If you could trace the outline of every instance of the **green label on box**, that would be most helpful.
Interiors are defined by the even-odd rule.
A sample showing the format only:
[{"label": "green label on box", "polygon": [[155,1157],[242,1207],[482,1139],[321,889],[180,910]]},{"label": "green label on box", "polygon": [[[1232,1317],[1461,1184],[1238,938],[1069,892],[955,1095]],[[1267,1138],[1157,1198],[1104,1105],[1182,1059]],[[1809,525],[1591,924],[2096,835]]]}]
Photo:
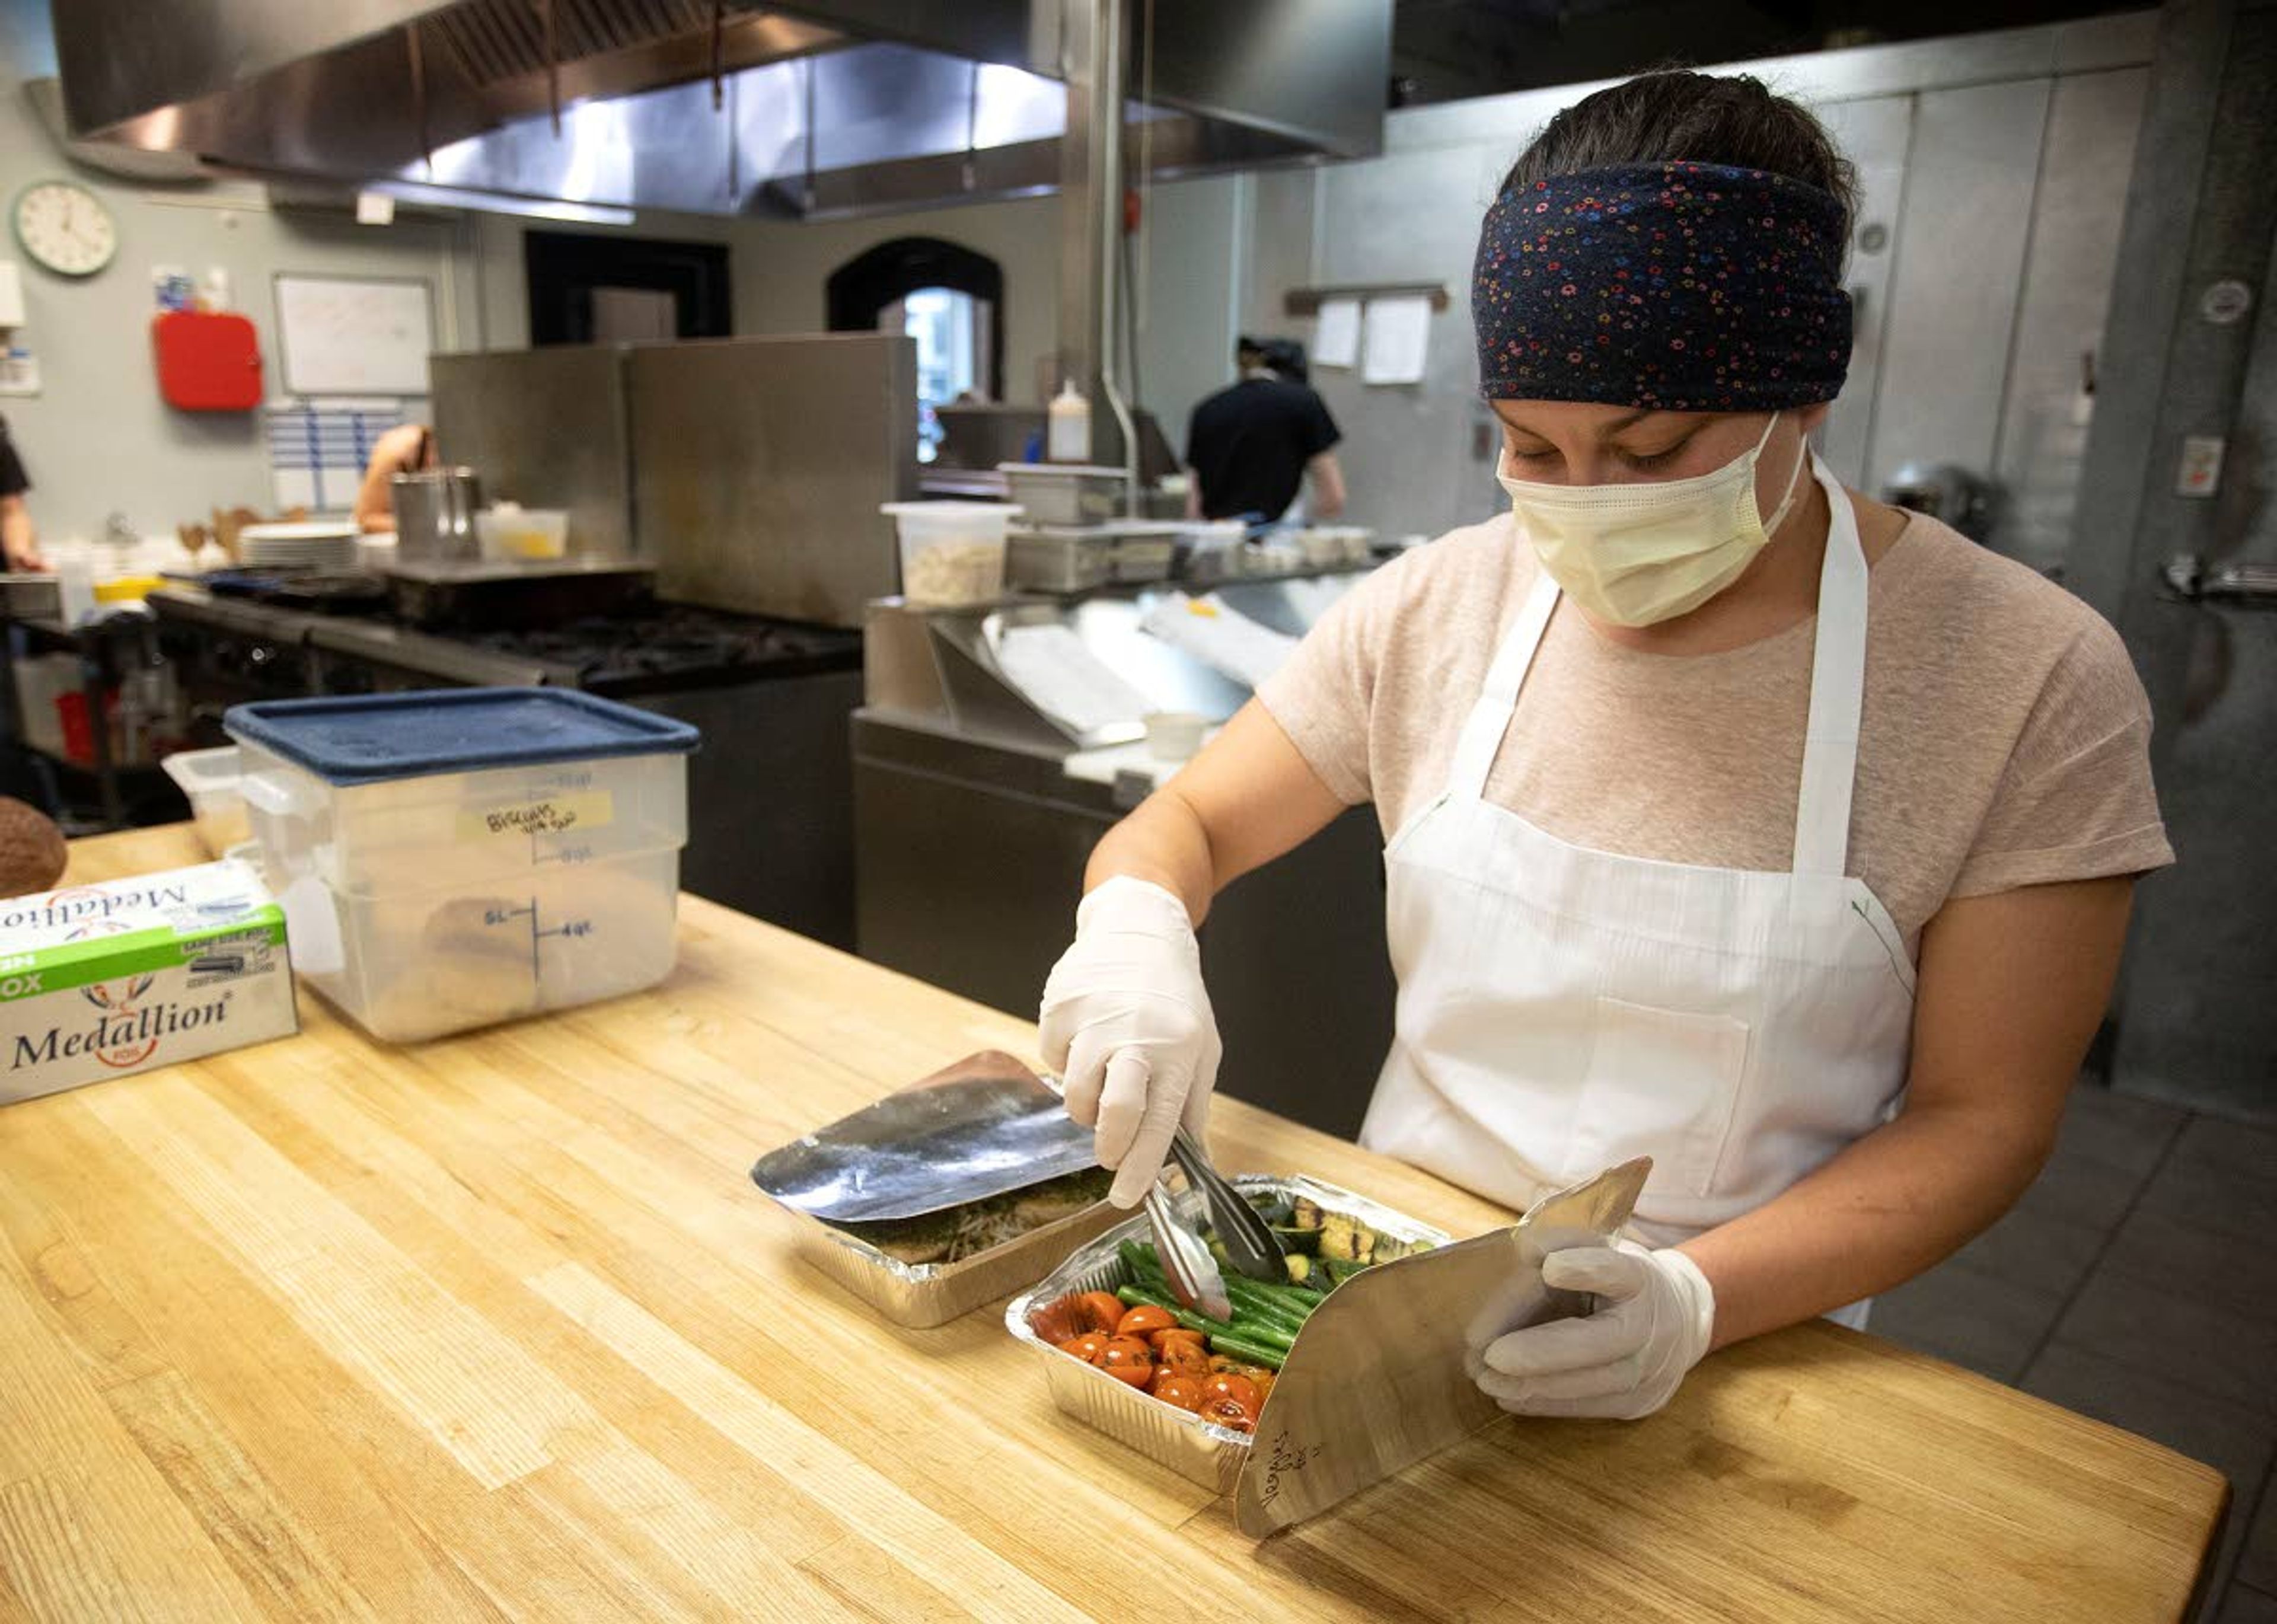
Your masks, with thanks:
[{"label": "green label on box", "polygon": [[189,932],[157,927],[92,937],[0,958],[0,1003],[194,964],[201,958],[225,958],[233,946],[273,949],[286,941],[282,910],[270,903],[228,922]]}]

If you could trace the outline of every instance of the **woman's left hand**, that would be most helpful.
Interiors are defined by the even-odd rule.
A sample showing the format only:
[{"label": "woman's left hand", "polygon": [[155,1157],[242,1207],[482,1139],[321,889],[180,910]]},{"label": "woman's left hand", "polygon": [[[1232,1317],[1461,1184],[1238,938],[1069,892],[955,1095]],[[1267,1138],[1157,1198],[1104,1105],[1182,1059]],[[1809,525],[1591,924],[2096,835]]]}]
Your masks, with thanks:
[{"label": "woman's left hand", "polygon": [[1711,1344],[1715,1314],[1714,1292],[1703,1274],[1684,1253],[1617,1241],[1607,1247],[1571,1248],[1552,1253],[1542,1262],[1542,1280],[1550,1288],[1596,1294],[1598,1305],[1589,1315],[1543,1323],[1502,1335],[1485,1346],[1477,1384],[1504,1409],[1517,1414],[1634,1420],[1662,1408]]}]

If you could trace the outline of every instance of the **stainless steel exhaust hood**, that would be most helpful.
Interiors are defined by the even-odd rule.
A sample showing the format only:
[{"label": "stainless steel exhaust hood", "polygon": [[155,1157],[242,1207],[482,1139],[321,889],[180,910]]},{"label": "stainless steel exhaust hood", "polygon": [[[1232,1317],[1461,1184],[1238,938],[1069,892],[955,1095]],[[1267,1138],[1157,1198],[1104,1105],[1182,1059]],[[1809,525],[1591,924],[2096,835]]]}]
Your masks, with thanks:
[{"label": "stainless steel exhaust hood", "polygon": [[[1061,183],[1069,47],[1100,0],[810,0],[762,10],[744,0],[184,0],[162,31],[149,27],[148,0],[75,0],[55,10],[65,109],[73,132],[146,149],[191,153],[221,166],[357,184],[423,183],[515,199],[796,217],[859,213],[1054,189]],[[1390,57],[1391,0],[1156,0],[1131,6],[1131,147],[1161,175],[1374,153],[1379,149]]]}]

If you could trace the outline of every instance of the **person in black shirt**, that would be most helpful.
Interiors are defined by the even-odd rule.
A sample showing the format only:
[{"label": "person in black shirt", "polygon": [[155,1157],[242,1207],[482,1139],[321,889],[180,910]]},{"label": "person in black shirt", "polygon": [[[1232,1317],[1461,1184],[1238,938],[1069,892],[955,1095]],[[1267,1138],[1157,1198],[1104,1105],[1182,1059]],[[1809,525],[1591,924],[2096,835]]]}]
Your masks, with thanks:
[{"label": "person in black shirt", "polygon": [[0,418],[0,553],[4,553],[5,567],[11,570],[42,570],[48,567],[38,549],[35,534],[23,493],[30,489],[30,479],[9,437],[4,418]]},{"label": "person in black shirt", "polygon": [[1191,420],[1188,448],[1190,515],[1216,519],[1255,515],[1277,520],[1295,499],[1306,475],[1312,477],[1311,518],[1333,519],[1344,507],[1345,489],[1333,449],[1342,437],[1322,399],[1304,382],[1302,352],[1292,343],[1244,336],[1236,350],[1242,379],[1197,405]]}]

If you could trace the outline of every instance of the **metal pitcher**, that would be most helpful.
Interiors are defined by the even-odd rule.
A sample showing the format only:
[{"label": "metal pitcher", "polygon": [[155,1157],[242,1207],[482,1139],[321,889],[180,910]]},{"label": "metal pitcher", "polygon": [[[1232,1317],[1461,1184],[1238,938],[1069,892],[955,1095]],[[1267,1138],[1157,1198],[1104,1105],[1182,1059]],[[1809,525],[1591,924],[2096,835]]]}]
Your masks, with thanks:
[{"label": "metal pitcher", "polygon": [[394,474],[390,484],[398,540],[397,556],[401,560],[469,560],[479,557],[479,545],[473,517],[482,505],[480,480],[473,469],[463,466]]}]

